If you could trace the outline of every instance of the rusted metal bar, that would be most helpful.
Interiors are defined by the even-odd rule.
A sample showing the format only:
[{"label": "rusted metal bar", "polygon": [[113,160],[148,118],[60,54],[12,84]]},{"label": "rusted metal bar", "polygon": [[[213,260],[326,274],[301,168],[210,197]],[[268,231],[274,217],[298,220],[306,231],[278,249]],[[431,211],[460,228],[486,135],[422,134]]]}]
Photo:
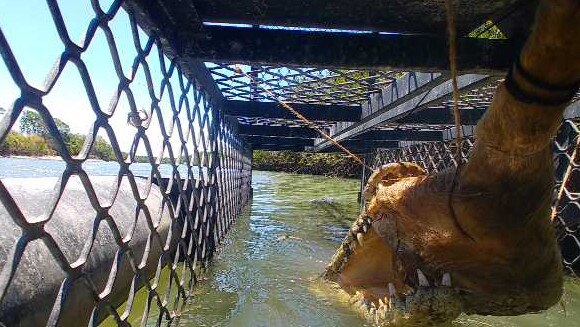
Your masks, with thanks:
[{"label": "rusted metal bar", "polygon": [[[396,34],[346,33],[276,29],[253,29],[228,26],[205,26],[201,35],[183,33],[178,42],[184,47],[186,55],[206,61],[224,63],[257,63],[267,65],[284,65],[308,67],[343,68],[420,71],[448,71],[447,39],[443,36]],[[459,38],[458,43],[458,67],[463,72],[491,73],[504,72],[511,64],[514,57],[520,49],[520,44],[511,40],[495,40],[472,38]]]}]

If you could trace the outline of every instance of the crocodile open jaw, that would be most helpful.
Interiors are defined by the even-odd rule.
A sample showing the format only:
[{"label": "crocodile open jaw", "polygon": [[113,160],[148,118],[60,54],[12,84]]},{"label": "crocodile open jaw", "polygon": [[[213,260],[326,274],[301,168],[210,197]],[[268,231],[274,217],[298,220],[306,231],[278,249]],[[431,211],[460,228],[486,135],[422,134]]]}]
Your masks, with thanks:
[{"label": "crocodile open jaw", "polygon": [[349,295],[349,301],[355,310],[371,322],[379,326],[428,325],[452,321],[462,312],[461,301],[456,290],[452,286],[452,278],[449,273],[445,273],[436,281],[430,281],[421,270],[417,268],[415,276],[406,276],[395,253],[378,235],[372,227],[372,218],[368,216],[361,216],[353,225],[348,234],[329,264],[324,275],[325,279],[334,282],[345,292]]}]

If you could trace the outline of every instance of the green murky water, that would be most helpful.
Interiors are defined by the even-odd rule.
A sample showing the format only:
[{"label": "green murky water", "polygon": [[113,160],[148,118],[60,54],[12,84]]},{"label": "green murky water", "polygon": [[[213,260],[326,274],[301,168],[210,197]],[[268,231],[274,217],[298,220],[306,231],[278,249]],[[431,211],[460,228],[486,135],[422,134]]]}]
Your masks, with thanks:
[{"label": "green murky water", "polygon": [[[257,172],[253,176],[254,199],[249,213],[239,218],[228,236],[227,243],[217,257],[208,275],[208,281],[199,285],[193,298],[180,322],[180,326],[367,326],[366,322],[341,304],[330,294],[325,295],[313,280],[322,270],[338,245],[351,222],[358,215],[357,194],[359,181],[290,174]],[[569,281],[566,285],[563,307],[555,307],[545,313],[515,317],[483,317],[475,316],[463,317],[454,325],[463,326],[580,326],[580,284]]]}]

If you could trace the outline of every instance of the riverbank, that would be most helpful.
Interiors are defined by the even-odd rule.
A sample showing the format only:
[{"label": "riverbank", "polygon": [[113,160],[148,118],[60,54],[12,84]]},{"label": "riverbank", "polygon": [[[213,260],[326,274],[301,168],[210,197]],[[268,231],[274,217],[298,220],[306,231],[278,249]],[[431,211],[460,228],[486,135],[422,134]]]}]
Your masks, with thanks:
[{"label": "riverbank", "polygon": [[314,153],[302,152],[280,151],[269,151],[255,150],[253,154],[252,168],[255,170],[281,172],[300,174],[320,175],[330,177],[360,178],[361,168],[353,159],[343,154],[327,153]]},{"label": "riverbank", "polygon": [[[0,146],[0,155],[7,157],[44,158],[57,158],[58,150],[57,142],[49,133],[39,134],[24,134],[14,131],[10,131]],[[116,160],[115,154],[112,147],[103,137],[97,136],[92,145],[89,155],[90,158],[99,159],[106,161]],[[62,141],[71,155],[75,156],[79,154],[83,147],[86,139],[85,135],[66,133],[61,135]]]},{"label": "riverbank", "polygon": [[45,160],[58,161],[63,159],[59,156],[53,156],[49,155],[45,156],[35,156],[17,155],[2,155],[1,157],[5,158],[20,159],[28,159]]},{"label": "riverbank", "polygon": [[[22,159],[44,160],[51,161],[63,161],[63,159],[59,156],[50,155],[42,156],[38,156],[16,155],[0,155],[0,158]],[[104,162],[106,161],[101,159],[95,158],[88,158],[84,161],[87,162]]]}]

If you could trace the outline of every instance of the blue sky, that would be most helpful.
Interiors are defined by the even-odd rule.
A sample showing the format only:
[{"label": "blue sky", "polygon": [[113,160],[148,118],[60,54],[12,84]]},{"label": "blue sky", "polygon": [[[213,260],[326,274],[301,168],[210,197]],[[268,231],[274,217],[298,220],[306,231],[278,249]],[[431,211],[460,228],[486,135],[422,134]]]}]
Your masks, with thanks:
[{"label": "blue sky", "polygon": [[[9,44],[28,83],[41,90],[45,90],[45,79],[65,48],[57,33],[56,28],[52,20],[46,0],[0,0],[0,26]],[[57,83],[48,95],[43,98],[43,102],[53,116],[62,120],[69,125],[74,133],[87,134],[95,118],[79,73],[75,65],[68,62]],[[106,111],[112,98],[116,91],[118,82],[106,37],[102,30],[98,29],[87,50],[81,57],[87,67],[101,110]],[[81,45],[91,20],[96,16],[88,0],[60,0],[58,2],[69,36],[76,44]],[[109,24],[115,38],[116,45],[124,75],[130,77],[132,64],[137,53],[131,33],[128,15],[121,10]],[[135,129],[125,124],[129,110],[128,99],[123,95],[109,122],[113,127],[123,150],[127,150],[132,140]],[[4,62],[0,59],[0,107],[9,108],[20,93],[9,75]],[[137,108],[149,108],[151,103],[143,70],[141,67],[130,87],[136,100]],[[153,48],[148,60],[156,95],[159,96],[159,87],[161,83],[161,70],[156,47]],[[148,133],[154,149],[159,149],[161,146],[158,122],[154,119]],[[171,117],[170,102],[166,92],[162,99],[160,106],[167,120]],[[175,93],[175,99],[178,100],[178,81],[174,73],[171,82]],[[100,0],[100,6],[106,12],[111,5],[113,0]],[[140,30],[141,48],[145,45],[149,38]],[[172,144],[177,144],[177,139],[172,137]],[[169,68],[169,61],[165,58],[165,64]],[[145,154],[140,147],[139,154]],[[194,97],[189,97],[190,105]],[[171,125],[166,121],[166,126]]]}]

